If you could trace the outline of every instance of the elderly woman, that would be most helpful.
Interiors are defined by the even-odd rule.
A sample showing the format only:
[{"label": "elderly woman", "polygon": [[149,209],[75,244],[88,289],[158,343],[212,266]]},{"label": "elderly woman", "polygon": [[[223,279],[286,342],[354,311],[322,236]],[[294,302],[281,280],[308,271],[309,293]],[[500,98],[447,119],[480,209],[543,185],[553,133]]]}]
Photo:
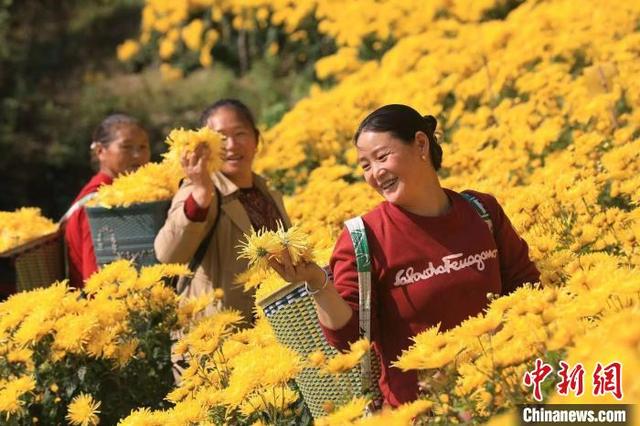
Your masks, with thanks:
[{"label": "elderly woman", "polygon": [[92,138],[91,149],[92,159],[98,166],[98,171],[81,190],[63,219],[65,223],[65,240],[67,247],[67,252],[70,284],[75,287],[82,287],[86,279],[98,269],[89,223],[84,206],[94,195],[101,185],[110,185],[116,177],[124,173],[131,172],[150,161],[150,145],[148,135],[146,131],[135,118],[124,114],[114,114],[105,118],[94,131]]},{"label": "elderly woman", "polygon": [[[395,406],[416,399],[418,390],[416,374],[391,367],[391,363],[410,345],[412,336],[439,324],[442,331],[453,328],[471,316],[479,314],[488,305],[487,293],[506,294],[524,283],[539,281],[539,273],[529,257],[527,244],[516,232],[496,199],[488,194],[470,191],[472,202],[457,192],[441,187],[437,174],[442,162],[442,150],[435,137],[436,121],[432,116],[423,116],[406,105],[387,105],[371,113],[360,125],[354,137],[360,165],[367,183],[384,197],[385,201],[363,216],[371,260],[371,340],[383,367],[379,385],[386,403]],[[315,300],[319,321],[329,342],[338,349],[347,349],[348,343],[359,339],[358,271],[350,234],[345,227],[337,242],[330,262],[333,278],[316,264],[308,263],[295,266],[286,257],[281,263],[272,259],[271,266],[290,282],[305,281]],[[490,216],[484,221],[472,201],[481,205]]]}]

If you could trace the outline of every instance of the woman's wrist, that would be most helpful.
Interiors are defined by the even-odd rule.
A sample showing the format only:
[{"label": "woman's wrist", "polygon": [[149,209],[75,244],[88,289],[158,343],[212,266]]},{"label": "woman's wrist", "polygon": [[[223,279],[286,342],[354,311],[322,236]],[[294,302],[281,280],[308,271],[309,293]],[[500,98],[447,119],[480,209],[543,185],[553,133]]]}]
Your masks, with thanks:
[{"label": "woman's wrist", "polygon": [[317,267],[317,273],[313,279],[305,281],[305,286],[307,290],[310,295],[314,295],[325,289],[328,285],[329,281],[331,281],[330,273],[324,268],[322,268],[316,265]]},{"label": "woman's wrist", "polygon": [[192,195],[199,207],[203,209],[208,208],[212,201],[213,195],[213,187],[209,188],[204,185],[195,185],[192,191]]}]

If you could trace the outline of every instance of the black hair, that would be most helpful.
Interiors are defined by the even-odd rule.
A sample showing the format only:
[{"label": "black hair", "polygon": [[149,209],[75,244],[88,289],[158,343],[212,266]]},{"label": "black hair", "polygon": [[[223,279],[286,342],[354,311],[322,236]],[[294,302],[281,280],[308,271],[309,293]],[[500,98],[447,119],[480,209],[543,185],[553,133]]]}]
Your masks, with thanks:
[{"label": "black hair", "polygon": [[118,127],[125,125],[133,125],[142,128],[138,120],[128,115],[120,113],[112,114],[106,117],[95,129],[92,136],[92,143],[98,143],[107,146],[112,143],[116,136],[115,133]]},{"label": "black hair", "polygon": [[200,124],[202,127],[206,126],[211,115],[221,108],[231,108],[245,121],[251,126],[258,141],[260,137],[260,132],[256,125],[256,123],[253,115],[249,108],[241,100],[230,98],[225,98],[217,101],[205,109],[201,115]]},{"label": "black hair", "polygon": [[354,137],[354,141],[356,144],[361,133],[368,131],[375,132],[389,132],[395,137],[407,144],[413,143],[417,131],[422,131],[427,135],[429,142],[429,152],[433,166],[437,172],[441,168],[443,154],[442,149],[437,140],[436,133],[437,121],[435,117],[431,115],[423,116],[414,109],[406,105],[398,104],[389,104],[377,109],[371,113],[362,121],[357,130]]}]

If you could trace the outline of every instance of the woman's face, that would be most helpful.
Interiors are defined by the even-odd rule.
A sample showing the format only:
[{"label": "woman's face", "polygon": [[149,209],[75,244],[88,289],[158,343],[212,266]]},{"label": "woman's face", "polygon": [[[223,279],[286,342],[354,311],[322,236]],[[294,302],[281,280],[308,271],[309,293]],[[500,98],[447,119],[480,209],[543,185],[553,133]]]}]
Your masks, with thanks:
[{"label": "woman's face", "polygon": [[212,129],[220,133],[224,136],[224,140],[223,163],[221,172],[235,182],[238,177],[242,178],[251,174],[253,160],[256,153],[258,141],[253,127],[240,115],[232,108],[221,107],[212,114],[207,121],[207,126]]},{"label": "woman's face", "polygon": [[360,134],[356,143],[359,163],[363,170],[366,182],[388,201],[401,207],[411,205],[412,201],[426,187],[427,175],[427,163],[420,157],[425,155],[424,150],[425,144],[417,138],[411,144],[407,144],[395,137],[389,132],[380,132],[366,131]]},{"label": "woman's face", "polygon": [[100,164],[100,169],[112,177],[116,177],[121,174],[134,171],[139,167],[150,161],[150,145],[148,135],[143,129],[136,125],[130,124],[120,124],[114,131],[114,137],[108,145],[98,144],[96,154]]}]

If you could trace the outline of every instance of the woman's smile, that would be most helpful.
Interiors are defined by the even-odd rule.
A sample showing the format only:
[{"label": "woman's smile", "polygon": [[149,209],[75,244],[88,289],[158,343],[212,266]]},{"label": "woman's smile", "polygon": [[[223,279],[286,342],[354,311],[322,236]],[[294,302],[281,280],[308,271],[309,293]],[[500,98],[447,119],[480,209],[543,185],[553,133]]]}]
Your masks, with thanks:
[{"label": "woman's smile", "polygon": [[378,183],[379,188],[384,192],[391,192],[395,190],[399,181],[397,177],[393,177],[386,180]]}]

